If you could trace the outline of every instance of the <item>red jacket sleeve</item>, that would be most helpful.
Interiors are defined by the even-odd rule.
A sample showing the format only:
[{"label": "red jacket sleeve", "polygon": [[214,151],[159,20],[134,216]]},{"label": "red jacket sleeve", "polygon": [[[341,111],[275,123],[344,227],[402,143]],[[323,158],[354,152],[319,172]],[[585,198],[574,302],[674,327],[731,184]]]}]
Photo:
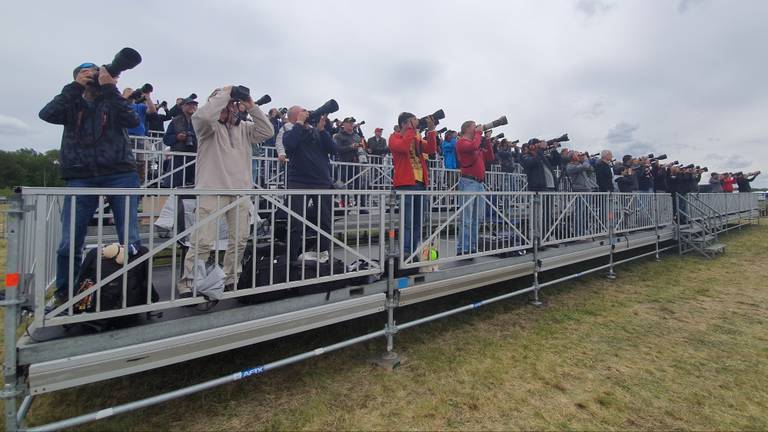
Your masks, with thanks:
[{"label": "red jacket sleeve", "polygon": [[426,139],[425,144],[422,150],[425,153],[432,155],[436,154],[437,150],[436,135],[437,135],[436,131],[428,131]]},{"label": "red jacket sleeve", "polygon": [[485,149],[484,154],[484,160],[487,162],[494,161],[495,157],[492,145],[488,144]]},{"label": "red jacket sleeve", "polygon": [[415,137],[416,134],[414,128],[408,128],[400,134],[396,133],[391,134],[389,138],[389,148],[391,153],[395,154],[408,155],[410,152],[410,145]]}]

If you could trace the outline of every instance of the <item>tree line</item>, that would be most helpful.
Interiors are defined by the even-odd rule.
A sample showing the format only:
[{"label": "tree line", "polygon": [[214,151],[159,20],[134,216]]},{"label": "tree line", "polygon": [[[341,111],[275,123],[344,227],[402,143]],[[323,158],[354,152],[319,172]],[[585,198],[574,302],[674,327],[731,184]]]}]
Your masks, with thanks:
[{"label": "tree line", "polygon": [[64,181],[60,178],[58,162],[59,156],[59,150],[51,150],[41,153],[33,149],[26,148],[13,151],[0,151],[0,189],[7,189],[16,186],[45,186],[52,187],[65,185]]}]

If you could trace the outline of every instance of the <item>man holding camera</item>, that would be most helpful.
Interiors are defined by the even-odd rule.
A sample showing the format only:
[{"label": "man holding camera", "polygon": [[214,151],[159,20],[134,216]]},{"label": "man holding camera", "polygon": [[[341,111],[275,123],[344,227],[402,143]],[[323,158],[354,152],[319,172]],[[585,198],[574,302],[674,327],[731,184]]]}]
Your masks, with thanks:
[{"label": "man holding camera", "polygon": [[387,140],[382,137],[383,129],[381,128],[376,128],[373,137],[369,138],[367,144],[369,151],[372,155],[383,156],[389,153],[389,150],[387,146]]},{"label": "man holding camera", "polygon": [[552,167],[560,165],[561,161],[560,153],[550,147],[547,142],[533,137],[523,148],[524,153],[521,159],[521,163],[527,176],[528,182],[528,190],[541,192],[552,191],[556,190],[556,178]]},{"label": "man holding camera", "polygon": [[[136,127],[139,123],[138,116],[129,102],[121,96],[116,86],[117,81],[105,67],[98,68],[94,63],[84,63],[75,68],[73,73],[74,81],[66,85],[59,94],[40,111],[39,117],[46,122],[64,126],[60,154],[60,165],[61,175],[68,187],[79,188],[95,187],[102,188],[138,188],[140,184],[136,168],[136,161],[125,129]],[[57,251],[57,268],[55,301],[60,304],[68,299],[69,291],[77,288],[69,285],[69,280],[77,278],[81,264],[83,248],[88,225],[100,203],[96,195],[83,195],[74,197],[66,196],[61,214],[62,236]],[[126,196],[106,196],[114,217],[116,230],[120,243],[126,245],[130,254],[135,254],[140,243],[137,212],[138,196],[131,196],[128,200],[128,220],[126,220]],[[70,242],[73,243],[74,256],[70,256]],[[128,227],[128,239],[124,238],[126,223]],[[74,216],[74,233],[69,231]],[[71,210],[74,201],[75,210],[73,216]],[[70,263],[74,273],[69,273]]]},{"label": "man holding camera", "polygon": [[739,192],[750,192],[752,191],[750,183],[755,180],[755,178],[762,172],[758,171],[757,172],[749,173],[745,175],[741,172],[737,173],[735,180],[737,184]]},{"label": "man holding camera", "polygon": [[614,192],[614,187],[612,166],[613,162],[613,156],[611,150],[603,150],[600,155],[600,159],[594,166],[597,184],[599,192]]},{"label": "man holding camera", "polygon": [[132,107],[138,115],[140,122],[138,126],[128,129],[128,134],[131,136],[147,136],[146,119],[147,114],[156,114],[157,112],[156,108],[151,98],[151,85],[146,85],[139,89],[135,90],[129,87],[123,90],[123,97],[128,100]]},{"label": "man holding camera", "polygon": [[[192,121],[192,117],[198,109],[198,102],[193,99],[185,99],[182,103],[182,113],[172,119],[168,126],[163,138],[164,144],[170,147],[171,152],[197,153],[197,138]],[[172,160],[170,182],[171,188],[187,185],[195,185],[195,155],[173,155]]]},{"label": "man holding camera", "polygon": [[[456,154],[461,173],[458,188],[461,192],[483,192],[485,179],[485,163],[494,160],[493,149],[489,138],[483,136],[483,126],[473,121],[467,121],[462,124],[461,129],[462,136],[456,143]],[[462,227],[461,232],[458,236],[457,249],[457,255],[463,255],[477,252],[479,229],[479,220],[484,208],[482,204],[484,199],[482,195],[462,196]],[[466,205],[469,200],[470,204]]]},{"label": "man holding camera", "polygon": [[[435,123],[431,116],[426,117],[424,126],[427,131],[427,136],[426,140],[422,138],[419,130],[421,126],[420,121],[415,115],[404,111],[398,117],[398,123],[399,131],[394,132],[389,138],[389,146],[393,159],[393,186],[395,190],[412,191],[424,191],[429,183],[426,160],[429,154],[435,152],[436,140]],[[423,196],[419,195],[406,195],[404,201],[404,206],[401,210],[404,214],[404,226],[400,228],[403,241],[403,253],[406,258],[412,254],[421,241],[422,222]]]},{"label": "man holding camera", "polygon": [[[197,189],[212,189],[225,190],[252,189],[251,156],[251,143],[261,143],[273,135],[274,131],[268,118],[253,101],[247,88],[240,86],[228,86],[215,90],[204,105],[191,116],[192,126],[198,139],[198,153],[195,175]],[[223,214],[226,219],[228,230],[227,249],[224,257],[225,285],[227,290],[237,284],[240,271],[240,258],[246,245],[249,233],[249,218],[252,205],[250,197],[203,195],[198,198],[197,221],[201,221],[222,208],[234,205]],[[214,220],[203,225],[191,235],[193,248],[187,253],[184,264],[184,272],[179,288],[180,298],[191,297],[198,260],[207,261],[218,235],[218,223]],[[242,121],[238,105],[243,106],[254,121]]]},{"label": "man holding camera", "polygon": [[[336,149],[330,134],[325,129],[327,117],[322,115],[313,125],[309,110],[299,106],[293,106],[288,111],[288,126],[280,138],[285,148],[288,159],[287,184],[288,189],[301,189],[326,190],[333,189],[333,181],[331,174],[330,156],[334,154]],[[316,195],[291,195],[287,197],[291,211],[304,219],[314,222],[326,235],[316,232],[317,238],[316,252],[320,261],[329,255],[331,242],[328,236],[332,233],[333,213],[333,197],[329,194],[318,194]],[[309,258],[303,239],[305,235],[313,231],[302,221],[294,216],[290,221],[289,259],[294,262]]]}]

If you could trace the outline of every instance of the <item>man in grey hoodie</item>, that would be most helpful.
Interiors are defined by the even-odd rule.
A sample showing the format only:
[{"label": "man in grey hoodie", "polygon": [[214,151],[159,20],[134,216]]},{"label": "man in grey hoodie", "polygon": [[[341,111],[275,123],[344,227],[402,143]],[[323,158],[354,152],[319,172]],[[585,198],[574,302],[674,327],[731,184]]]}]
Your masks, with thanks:
[{"label": "man in grey hoodie", "polygon": [[[240,190],[253,189],[251,160],[252,143],[258,144],[274,136],[274,128],[267,117],[250,97],[237,101],[231,98],[232,85],[213,91],[206,104],[199,108],[192,117],[192,122],[198,138],[198,151],[195,176],[197,189]],[[249,231],[249,217],[252,204],[250,196],[222,195],[200,195],[196,221],[201,221],[223,207],[234,205],[222,215],[226,220],[228,228],[227,249],[224,258],[225,284],[229,290],[237,283],[240,271],[240,258],[247,242]],[[191,297],[195,278],[195,265],[198,259],[206,262],[217,238],[218,224],[215,220],[200,227],[191,234],[192,247],[187,253],[184,264],[184,272],[178,288],[181,298]],[[251,116],[254,121],[241,121],[237,114],[241,104]]]}]

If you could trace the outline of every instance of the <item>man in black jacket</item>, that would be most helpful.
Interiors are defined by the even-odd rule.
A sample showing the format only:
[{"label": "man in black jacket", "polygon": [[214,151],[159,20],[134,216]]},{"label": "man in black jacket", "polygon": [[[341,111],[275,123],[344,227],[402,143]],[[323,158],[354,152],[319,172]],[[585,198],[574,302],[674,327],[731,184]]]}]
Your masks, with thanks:
[{"label": "man in black jacket", "polygon": [[[139,125],[138,115],[128,101],[121,96],[116,86],[117,80],[102,66],[99,71],[94,63],[84,63],[74,69],[74,81],[66,85],[59,94],[40,111],[39,117],[46,122],[64,126],[60,154],[60,172],[68,187],[79,188],[136,188],[140,185],[133,154],[126,129]],[[61,303],[68,299],[69,290],[75,291],[76,287],[70,286],[69,281],[76,278],[81,264],[84,241],[88,224],[99,204],[98,195],[81,195],[76,198],[74,218],[74,233],[70,233],[72,197],[66,196],[62,210],[62,236],[57,251],[56,302]],[[121,244],[127,244],[129,253],[135,253],[140,243],[137,215],[138,195],[129,197],[128,220],[125,220],[126,200],[124,196],[107,196],[115,221],[116,230]],[[128,239],[123,238],[126,224],[128,225]],[[73,242],[74,256],[70,256],[70,242]],[[70,264],[73,268],[73,274],[69,273]]]},{"label": "man in black jacket", "polygon": [[527,176],[529,191],[554,191],[556,188],[556,179],[553,168],[561,163],[560,154],[556,151],[550,151],[548,156],[544,153],[548,149],[547,142],[534,138],[529,141],[523,148],[524,154],[521,159],[521,163]]},{"label": "man in black jacket", "polygon": [[375,135],[368,140],[367,145],[369,150],[371,154],[379,156],[383,156],[389,153],[386,139],[382,137],[383,128],[375,128]]},{"label": "man in black jacket", "polygon": [[595,165],[595,169],[596,181],[598,185],[598,192],[614,192],[614,187],[612,165],[613,156],[611,150],[603,150],[601,153],[601,158]]},{"label": "man in black jacket", "polygon": [[745,175],[741,172],[736,174],[736,181],[738,188],[738,192],[750,192],[752,191],[750,183],[755,180],[755,178],[762,172],[759,171]]},{"label": "man in black jacket", "polygon": [[[335,153],[335,146],[331,137],[325,129],[326,119],[324,115],[315,126],[306,124],[310,112],[299,106],[294,106],[288,110],[288,122],[294,126],[283,134],[282,139],[288,159],[287,182],[288,189],[332,189],[331,166],[329,156]],[[317,248],[309,248],[304,237],[314,232],[305,222],[295,217],[291,219],[289,257],[290,261],[307,260],[312,253],[328,257],[331,240],[326,236],[331,234],[333,207],[332,194],[316,194],[314,195],[294,195],[287,197],[292,211],[306,220],[313,222],[328,234],[317,233]]]}]

